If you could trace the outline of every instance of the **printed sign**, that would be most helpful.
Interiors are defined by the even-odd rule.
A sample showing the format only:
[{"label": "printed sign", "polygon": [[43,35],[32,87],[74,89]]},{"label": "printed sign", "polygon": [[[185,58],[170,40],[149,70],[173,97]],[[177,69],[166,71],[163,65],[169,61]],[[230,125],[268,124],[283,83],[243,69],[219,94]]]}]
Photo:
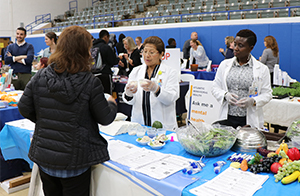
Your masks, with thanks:
[{"label": "printed sign", "polygon": [[211,93],[212,84],[213,82],[212,81],[204,80],[195,80],[190,82],[190,91],[188,115],[188,119],[189,119],[194,122],[204,122],[208,124],[212,124],[214,122],[218,120],[220,107],[221,106],[219,103]]},{"label": "printed sign", "polygon": [[181,72],[181,68],[180,63],[181,65],[180,58],[180,49],[178,48],[171,48],[173,49],[166,48],[165,51],[165,53],[163,57],[162,58],[163,61],[169,66],[177,70],[178,70],[179,75]]}]

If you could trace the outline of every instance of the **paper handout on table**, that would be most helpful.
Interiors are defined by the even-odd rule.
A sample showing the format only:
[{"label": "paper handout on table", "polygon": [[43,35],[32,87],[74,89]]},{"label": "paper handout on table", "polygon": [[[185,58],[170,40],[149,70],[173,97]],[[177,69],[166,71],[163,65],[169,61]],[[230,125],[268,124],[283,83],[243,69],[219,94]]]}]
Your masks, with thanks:
[{"label": "paper handout on table", "polygon": [[169,155],[163,154],[156,151],[150,150],[148,150],[144,148],[140,148],[132,144],[131,144],[117,140],[110,140],[108,143],[108,149],[110,156],[111,160],[131,168],[135,168],[140,167],[154,161],[157,161]]},{"label": "paper handout on table", "polygon": [[268,175],[264,175],[254,174],[250,172],[244,171],[230,167],[224,171],[213,179],[197,187],[190,190],[190,192],[196,195],[213,196],[224,196],[222,195],[231,196],[252,196],[255,192],[261,188],[264,183],[269,177]]},{"label": "paper handout on table", "polygon": [[108,149],[110,156],[111,160],[126,166],[130,167],[130,169],[144,174],[156,179],[160,180],[165,178],[181,170],[189,165],[189,161],[194,161],[183,157],[178,156],[169,154],[165,154],[155,151],[137,147],[135,145],[124,142],[117,140],[109,140],[108,143]]},{"label": "paper handout on table", "polygon": [[[116,135],[123,134],[121,133],[127,133],[127,130],[123,128],[129,126],[141,126],[140,124],[132,122],[126,121],[113,121],[110,125],[104,126],[99,124],[98,127],[99,125],[100,132],[103,132],[109,135],[115,136]],[[122,127],[122,130],[121,128]],[[122,131],[123,129],[123,132]]]},{"label": "paper handout on table", "polygon": [[135,171],[142,173],[156,179],[160,180],[165,178],[189,166],[189,161],[193,161],[187,159],[183,157],[172,155],[170,154],[162,159],[152,162],[139,168],[136,168]]}]

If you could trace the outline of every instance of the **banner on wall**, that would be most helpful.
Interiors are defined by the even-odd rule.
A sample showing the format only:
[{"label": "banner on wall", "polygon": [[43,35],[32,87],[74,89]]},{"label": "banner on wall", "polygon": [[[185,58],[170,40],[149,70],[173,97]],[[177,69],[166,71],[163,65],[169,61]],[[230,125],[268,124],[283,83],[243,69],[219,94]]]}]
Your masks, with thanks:
[{"label": "banner on wall", "polygon": [[194,80],[190,82],[190,91],[189,102],[188,119],[194,122],[204,122],[210,124],[218,120],[219,115],[220,105],[212,94],[211,91],[213,81],[203,80]]},{"label": "banner on wall", "polygon": [[181,73],[181,68],[180,63],[181,65],[180,58],[180,48],[171,48],[173,49],[166,48],[165,51],[165,53],[163,57],[162,58],[163,61],[169,66],[177,70],[180,75]]}]

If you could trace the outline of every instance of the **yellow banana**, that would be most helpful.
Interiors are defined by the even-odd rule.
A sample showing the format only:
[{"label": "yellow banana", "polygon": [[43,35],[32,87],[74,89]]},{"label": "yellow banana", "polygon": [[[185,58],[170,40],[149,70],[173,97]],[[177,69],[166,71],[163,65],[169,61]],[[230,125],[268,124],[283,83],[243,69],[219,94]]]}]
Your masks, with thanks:
[{"label": "yellow banana", "polygon": [[288,184],[295,181],[300,175],[300,171],[294,171],[292,174],[286,177],[285,177],[281,180],[282,184]]}]

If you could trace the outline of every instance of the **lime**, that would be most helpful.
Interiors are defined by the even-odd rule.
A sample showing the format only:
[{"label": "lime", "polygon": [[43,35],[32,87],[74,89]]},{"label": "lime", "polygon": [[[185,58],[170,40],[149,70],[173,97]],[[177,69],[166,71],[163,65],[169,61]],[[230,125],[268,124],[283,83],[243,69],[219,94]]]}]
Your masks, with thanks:
[{"label": "lime", "polygon": [[152,127],[157,128],[155,129],[162,128],[163,128],[163,126],[161,122],[157,121],[155,121],[154,123],[153,121]]}]

